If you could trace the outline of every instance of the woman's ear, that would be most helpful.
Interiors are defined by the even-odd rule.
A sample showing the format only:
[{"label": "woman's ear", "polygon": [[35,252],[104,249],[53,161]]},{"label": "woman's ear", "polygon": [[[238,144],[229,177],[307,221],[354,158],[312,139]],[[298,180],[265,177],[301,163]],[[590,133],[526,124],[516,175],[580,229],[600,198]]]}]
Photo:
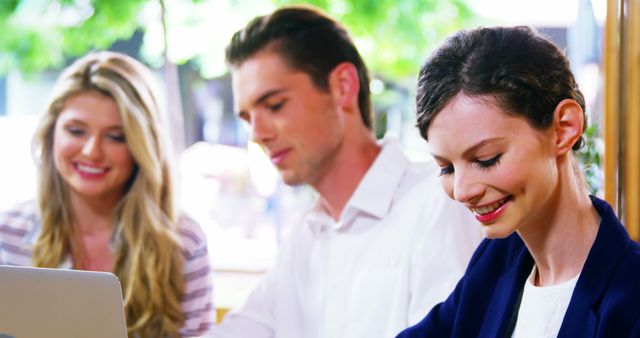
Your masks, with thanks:
[{"label": "woman's ear", "polygon": [[583,133],[584,125],[584,113],[582,107],[574,99],[563,99],[556,107],[554,111],[554,121],[553,125],[556,138],[555,143],[555,147],[558,155],[564,154],[572,150],[573,145],[578,142]]},{"label": "woman's ear", "polygon": [[342,62],[333,69],[329,75],[329,89],[337,105],[343,110],[349,111],[355,105],[357,108],[358,99],[358,95],[360,87],[358,73],[355,65],[349,62]]}]

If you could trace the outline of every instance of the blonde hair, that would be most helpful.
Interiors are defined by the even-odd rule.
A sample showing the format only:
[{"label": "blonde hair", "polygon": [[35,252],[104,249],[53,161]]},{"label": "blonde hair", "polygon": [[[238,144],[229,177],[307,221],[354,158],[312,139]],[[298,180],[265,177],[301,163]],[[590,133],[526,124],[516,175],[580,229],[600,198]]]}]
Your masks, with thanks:
[{"label": "blonde hair", "polygon": [[115,226],[114,266],[113,271],[119,278],[122,284],[129,335],[144,337],[168,337],[179,336],[179,331],[185,319],[180,304],[184,292],[183,259],[179,237],[177,233],[169,149],[166,145],[160,121],[160,109],[154,92],[152,76],[147,68],[133,58],[112,52],[101,52],[90,54],[76,61],[62,73],[55,86],[46,111],[40,122],[33,140],[34,154],[39,162],[39,194],[38,199],[42,222],[41,233],[34,248],[33,265],[44,267],[58,267],[70,251],[70,242],[72,219],[67,186],[55,168],[52,151],[55,124],[67,98],[85,91],[95,91],[113,98],[119,109],[128,146],[137,166],[130,180],[128,190],[113,211]]}]

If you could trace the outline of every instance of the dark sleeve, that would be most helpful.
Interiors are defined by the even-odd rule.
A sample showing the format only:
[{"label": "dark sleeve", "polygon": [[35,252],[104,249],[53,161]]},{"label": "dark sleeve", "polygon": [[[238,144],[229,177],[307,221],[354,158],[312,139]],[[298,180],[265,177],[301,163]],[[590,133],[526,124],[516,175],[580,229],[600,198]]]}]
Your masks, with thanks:
[{"label": "dark sleeve", "polygon": [[635,338],[640,338],[640,321],[637,321],[630,335],[630,337]]}]

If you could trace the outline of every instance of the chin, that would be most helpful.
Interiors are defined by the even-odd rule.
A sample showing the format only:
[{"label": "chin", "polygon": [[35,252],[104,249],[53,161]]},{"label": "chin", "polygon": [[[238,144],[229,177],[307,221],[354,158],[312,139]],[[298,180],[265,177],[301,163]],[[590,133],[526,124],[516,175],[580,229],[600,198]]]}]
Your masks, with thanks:
[{"label": "chin", "polygon": [[304,180],[294,173],[288,172],[290,173],[283,172],[281,175],[284,182],[286,184],[290,186],[296,186],[303,185],[307,183]]},{"label": "chin", "polygon": [[516,231],[513,228],[505,229],[503,225],[502,228],[500,224],[494,223],[495,224],[486,225],[482,224],[482,232],[486,238],[491,239],[500,239],[508,237]]}]

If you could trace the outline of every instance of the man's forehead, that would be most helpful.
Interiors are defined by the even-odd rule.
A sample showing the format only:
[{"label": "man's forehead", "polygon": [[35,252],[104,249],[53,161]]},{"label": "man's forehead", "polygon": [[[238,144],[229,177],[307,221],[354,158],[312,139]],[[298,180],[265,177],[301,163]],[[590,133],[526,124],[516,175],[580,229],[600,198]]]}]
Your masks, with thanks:
[{"label": "man's forehead", "polygon": [[309,76],[303,72],[294,69],[287,65],[279,54],[271,52],[261,52],[244,61],[242,64],[231,68],[231,72],[232,86],[234,98],[234,105],[241,105],[235,109],[254,103],[261,97],[270,92],[279,91],[291,87],[292,82],[298,82],[300,75]]},{"label": "man's forehead", "polygon": [[283,79],[279,77],[277,71],[261,72],[254,72],[253,75],[249,72],[232,72],[232,86],[234,101],[234,105],[236,109],[251,106],[255,104],[266,95],[273,92],[280,91],[285,85]]}]

